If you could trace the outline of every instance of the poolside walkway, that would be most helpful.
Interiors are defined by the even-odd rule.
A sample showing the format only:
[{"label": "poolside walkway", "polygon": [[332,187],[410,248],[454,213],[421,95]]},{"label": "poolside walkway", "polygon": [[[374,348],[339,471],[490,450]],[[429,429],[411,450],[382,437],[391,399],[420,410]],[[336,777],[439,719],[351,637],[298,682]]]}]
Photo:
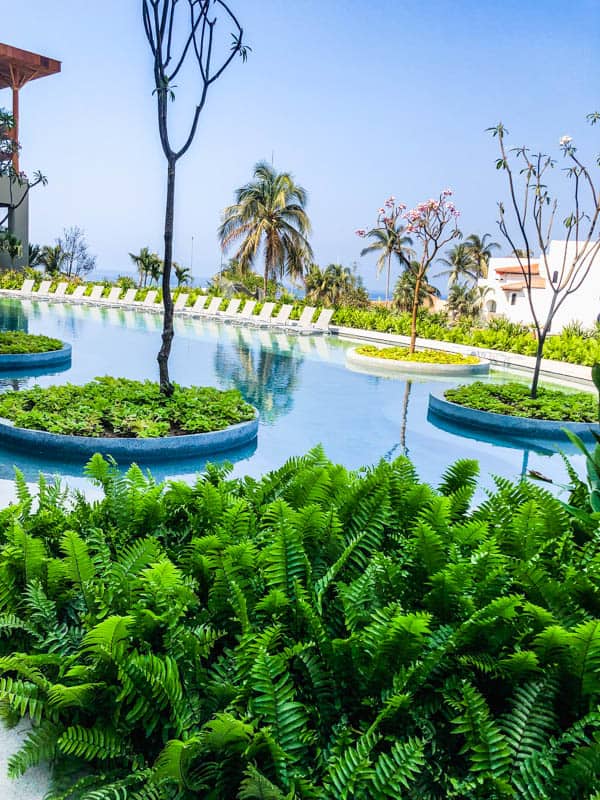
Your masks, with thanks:
[{"label": "poolside walkway", "polygon": [[10,780],[7,775],[9,758],[20,748],[25,734],[29,727],[27,723],[21,722],[17,727],[9,730],[0,724],[0,799],[5,800],[42,800],[49,788],[49,769],[44,767],[31,768],[19,780]]}]

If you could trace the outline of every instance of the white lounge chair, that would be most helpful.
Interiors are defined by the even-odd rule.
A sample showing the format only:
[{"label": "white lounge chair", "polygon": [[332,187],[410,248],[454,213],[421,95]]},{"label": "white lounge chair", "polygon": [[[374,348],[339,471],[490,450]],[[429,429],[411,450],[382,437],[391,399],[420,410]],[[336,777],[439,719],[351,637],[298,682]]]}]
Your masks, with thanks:
[{"label": "white lounge chair", "polygon": [[21,294],[32,294],[33,288],[35,282],[32,278],[24,281],[20,290]]},{"label": "white lounge chair", "polygon": [[202,313],[209,295],[199,295],[193,305],[191,309],[187,309],[187,313],[196,314]]},{"label": "white lounge chair", "polygon": [[235,322],[245,322],[250,321],[256,304],[256,300],[247,300],[242,310],[236,316],[231,318]]},{"label": "white lounge chair", "polygon": [[293,306],[292,304],[284,304],[281,308],[276,316],[272,317],[270,324],[275,327],[285,326],[288,322]]},{"label": "white lounge chair", "polygon": [[137,293],[137,289],[133,288],[127,290],[123,298],[118,301],[120,305],[133,305]]},{"label": "white lounge chair", "polygon": [[95,285],[93,288],[91,293],[88,298],[89,302],[94,303],[101,302],[102,295],[104,291],[104,285]]},{"label": "white lounge chair", "polygon": [[84,285],[79,285],[75,287],[75,288],[72,294],[68,296],[71,300],[76,301],[83,299],[86,286]]},{"label": "white lounge chair", "polygon": [[275,305],[275,302],[265,302],[258,315],[250,320],[253,324],[260,325],[269,325]]},{"label": "white lounge chair", "polygon": [[305,306],[298,321],[290,321],[288,327],[305,332],[310,329],[314,313],[316,309],[315,307]]},{"label": "white lounge chair", "polygon": [[68,286],[68,282],[63,282],[59,283],[55,291],[53,296],[56,297],[64,297]]},{"label": "white lounge chair", "polygon": [[205,311],[203,313],[208,316],[216,316],[220,305],[222,301],[223,297],[213,297]]},{"label": "white lounge chair", "polygon": [[174,311],[179,311],[184,309],[187,303],[189,296],[188,292],[181,292],[178,296],[175,302],[174,307]]},{"label": "white lounge chair", "polygon": [[324,333],[328,331],[330,323],[334,313],[334,309],[322,309],[316,322],[313,324],[312,329],[315,333],[316,332]]},{"label": "white lounge chair", "polygon": [[121,287],[113,287],[110,291],[107,298],[102,298],[103,302],[106,302],[110,304],[118,303],[122,291]]},{"label": "white lounge chair", "polygon": [[45,295],[44,296],[48,295],[51,284],[52,281],[46,280],[41,282],[40,286],[37,292],[34,293],[39,296]]},{"label": "white lounge chair", "polygon": [[230,319],[235,316],[237,316],[241,302],[241,298],[232,298],[229,303],[226,310],[222,312],[219,312],[219,316],[222,316],[223,318]]},{"label": "white lounge chair", "polygon": [[156,303],[156,299],[158,292],[155,290],[150,290],[147,294],[142,304],[144,308],[150,308],[155,307]]}]

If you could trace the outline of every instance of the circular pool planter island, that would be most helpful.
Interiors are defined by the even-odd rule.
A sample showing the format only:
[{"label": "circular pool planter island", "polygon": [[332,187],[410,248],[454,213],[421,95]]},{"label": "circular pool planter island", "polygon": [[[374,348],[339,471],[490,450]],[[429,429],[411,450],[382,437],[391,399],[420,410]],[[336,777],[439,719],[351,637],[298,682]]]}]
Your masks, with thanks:
[{"label": "circular pool planter island", "polygon": [[20,331],[6,331],[0,333],[0,373],[12,370],[23,372],[59,366],[70,365],[72,354],[71,345],[57,339],[25,333]]},{"label": "circular pool planter island", "polygon": [[[173,397],[165,400],[160,394],[158,385],[148,381],[143,382],[109,378],[98,378],[85,386],[62,385],[8,393],[0,399],[0,442],[17,449],[61,459],[87,458],[97,453],[123,461],[160,461],[218,454],[246,446],[257,438],[259,421],[258,410],[245,402],[237,390],[220,391],[209,387],[176,387]],[[73,431],[81,419],[82,435]],[[86,426],[98,428],[94,435],[89,435]],[[70,417],[66,407],[70,402],[72,410]],[[140,435],[126,435],[134,431]]]},{"label": "circular pool planter island", "polygon": [[429,394],[428,414],[453,424],[455,429],[468,431],[482,431],[488,434],[495,434],[500,438],[538,441],[559,444],[567,442],[566,430],[576,435],[586,442],[595,443],[594,433],[600,433],[600,425],[598,424],[596,398],[590,394],[581,392],[570,395],[556,390],[539,390],[555,396],[561,395],[575,399],[584,404],[588,399],[590,407],[588,418],[583,421],[564,419],[547,419],[539,417],[513,414],[488,410],[457,402],[445,396],[464,390],[475,391],[478,386],[485,387],[486,392],[519,386],[516,384],[508,384],[496,387],[492,384],[472,384],[468,387],[458,387],[439,394]]},{"label": "circular pool planter island", "polygon": [[364,345],[348,350],[346,358],[347,365],[351,368],[358,368],[360,371],[383,375],[421,374],[459,377],[488,374],[490,366],[489,362],[476,356],[464,356],[460,354],[432,350],[416,351],[410,355],[407,347],[384,347],[380,348],[373,345]]}]

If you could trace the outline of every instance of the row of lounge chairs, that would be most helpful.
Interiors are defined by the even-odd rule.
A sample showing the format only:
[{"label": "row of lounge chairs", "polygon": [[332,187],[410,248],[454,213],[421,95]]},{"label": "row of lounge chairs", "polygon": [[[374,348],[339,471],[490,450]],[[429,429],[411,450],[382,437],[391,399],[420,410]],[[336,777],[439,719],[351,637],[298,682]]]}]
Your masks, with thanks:
[{"label": "row of lounge chairs", "polygon": [[[330,309],[323,309],[314,323],[313,318],[317,308],[308,306],[304,308],[298,320],[290,320],[293,307],[290,303],[282,305],[277,314],[273,315],[276,303],[270,302],[264,303],[258,314],[253,313],[258,302],[247,299],[240,311],[241,300],[237,298],[228,300],[225,309],[220,310],[225,298],[199,295],[192,306],[188,305],[189,292],[181,292],[175,301],[174,310],[178,315],[215,318],[230,322],[267,327],[283,328],[303,333],[327,333],[334,311]],[[84,295],[86,287],[82,285],[76,287],[72,294],[66,295],[67,283],[59,283],[54,292],[50,291],[51,281],[43,281],[37,291],[33,291],[34,280],[25,280],[20,290],[11,294],[46,299],[60,299],[67,302],[134,308],[158,312],[162,311],[162,304],[157,303],[157,290],[150,290],[143,301],[135,301],[137,290],[131,289],[124,291],[118,287],[111,288],[107,297],[103,296],[105,286],[96,284],[89,295]]]}]

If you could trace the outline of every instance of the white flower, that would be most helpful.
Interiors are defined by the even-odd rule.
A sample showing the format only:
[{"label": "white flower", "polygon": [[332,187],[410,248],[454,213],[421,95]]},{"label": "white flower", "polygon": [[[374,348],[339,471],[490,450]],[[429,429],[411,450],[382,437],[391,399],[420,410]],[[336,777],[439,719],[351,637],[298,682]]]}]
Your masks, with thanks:
[{"label": "white flower", "polygon": [[567,135],[565,135],[560,138],[559,142],[560,146],[568,146],[572,141],[572,137]]}]

